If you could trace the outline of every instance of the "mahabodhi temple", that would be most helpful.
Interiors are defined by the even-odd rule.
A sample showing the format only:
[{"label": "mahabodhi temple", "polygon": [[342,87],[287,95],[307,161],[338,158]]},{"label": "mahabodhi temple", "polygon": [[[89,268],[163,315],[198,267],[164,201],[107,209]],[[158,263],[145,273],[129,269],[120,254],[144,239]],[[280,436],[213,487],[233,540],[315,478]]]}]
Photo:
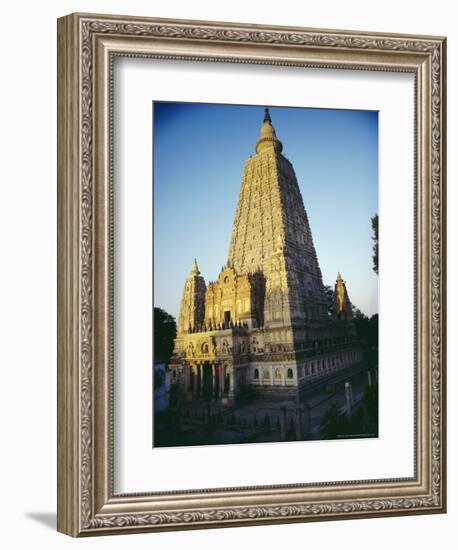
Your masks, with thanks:
[{"label": "mahabodhi temple", "polygon": [[270,399],[276,397],[299,400],[301,392],[309,383],[362,361],[362,352],[355,331],[350,300],[342,277],[338,273],[331,308],[328,302],[307,216],[293,166],[282,154],[283,145],[276,135],[268,109],[265,109],[264,119],[255,148],[256,154],[249,157],[245,164],[227,260],[216,280],[206,283],[199,270],[196,259],[184,284],[173,355],[170,363],[171,383],[177,388],[180,399],[191,400],[197,399],[216,400],[229,403],[237,396],[248,390]]}]

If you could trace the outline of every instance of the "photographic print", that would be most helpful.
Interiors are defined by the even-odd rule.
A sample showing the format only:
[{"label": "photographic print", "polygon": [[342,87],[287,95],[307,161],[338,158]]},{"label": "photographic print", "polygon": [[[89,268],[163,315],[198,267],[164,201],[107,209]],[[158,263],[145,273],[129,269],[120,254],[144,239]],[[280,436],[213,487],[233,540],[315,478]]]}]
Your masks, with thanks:
[{"label": "photographic print", "polygon": [[153,103],[154,283],[153,447],[368,438],[378,436],[378,111],[162,102]]}]

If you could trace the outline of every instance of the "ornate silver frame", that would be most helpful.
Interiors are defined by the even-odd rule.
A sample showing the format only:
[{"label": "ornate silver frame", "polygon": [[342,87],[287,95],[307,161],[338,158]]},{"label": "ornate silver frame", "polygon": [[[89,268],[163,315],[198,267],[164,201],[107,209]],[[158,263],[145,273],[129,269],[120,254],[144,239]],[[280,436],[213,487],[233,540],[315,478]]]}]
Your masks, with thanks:
[{"label": "ornate silver frame", "polygon": [[[445,37],[410,36],[272,26],[85,14],[74,14],[58,19],[58,476],[58,531],[74,536],[309,521],[444,512],[446,499],[445,457]],[[116,56],[284,65],[381,71],[406,71],[415,74],[416,87],[415,202],[416,301],[415,474],[413,478],[278,486],[249,487],[119,495],[113,493],[112,425],[110,412],[112,407],[112,259],[111,164],[112,60]]]}]

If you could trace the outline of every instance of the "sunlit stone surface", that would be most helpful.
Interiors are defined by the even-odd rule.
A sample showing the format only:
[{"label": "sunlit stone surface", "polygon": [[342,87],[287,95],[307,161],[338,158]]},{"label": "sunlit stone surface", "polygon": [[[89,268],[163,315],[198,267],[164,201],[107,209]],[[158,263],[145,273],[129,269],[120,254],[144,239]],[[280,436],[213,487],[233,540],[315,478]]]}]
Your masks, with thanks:
[{"label": "sunlit stone surface", "polygon": [[351,305],[344,282],[338,273],[331,311],[328,311],[328,302],[307,216],[293,166],[282,154],[283,146],[276,134],[267,108],[254,155],[247,160],[244,167],[238,203],[233,222],[232,235],[227,262],[215,280],[206,285],[195,260],[184,286],[178,323],[178,332],[170,367],[173,385],[178,388],[182,400],[209,399],[230,402],[239,394],[300,399],[301,392],[309,383],[360,361],[362,356],[353,325]]}]

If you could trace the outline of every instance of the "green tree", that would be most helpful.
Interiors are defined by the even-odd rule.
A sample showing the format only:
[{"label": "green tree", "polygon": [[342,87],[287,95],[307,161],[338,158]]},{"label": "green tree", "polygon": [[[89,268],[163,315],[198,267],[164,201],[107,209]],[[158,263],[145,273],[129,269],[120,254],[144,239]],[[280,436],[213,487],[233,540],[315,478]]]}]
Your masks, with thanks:
[{"label": "green tree", "polygon": [[372,238],[374,242],[373,247],[373,257],[372,255],[373,263],[373,268],[374,272],[378,275],[379,271],[379,266],[378,243],[378,236],[379,222],[378,213],[371,218],[371,222],[373,234]]},{"label": "green tree", "polygon": [[358,320],[366,319],[368,319],[367,318],[363,312],[353,304],[351,306],[353,317],[355,319],[360,319]]},{"label": "green tree", "polygon": [[364,394],[361,405],[361,415],[362,419],[361,432],[371,434],[378,435],[378,386],[374,384],[365,386]]},{"label": "green tree", "polygon": [[168,363],[173,352],[174,340],[177,332],[175,318],[162,309],[154,307],[154,338],[153,342],[154,352],[154,361]]},{"label": "green tree", "polygon": [[341,414],[337,403],[333,401],[326,412],[323,416],[320,421],[320,433],[322,439],[334,439],[346,432],[346,422],[345,418]]},{"label": "green tree", "polygon": [[359,340],[365,343],[367,349],[372,349],[374,350],[378,348],[378,313],[369,318],[356,309],[353,311],[354,317],[354,324]]},{"label": "green tree", "polygon": [[324,289],[327,301],[327,307],[329,316],[330,315],[332,314],[334,298],[334,291],[331,285],[324,285]]}]

